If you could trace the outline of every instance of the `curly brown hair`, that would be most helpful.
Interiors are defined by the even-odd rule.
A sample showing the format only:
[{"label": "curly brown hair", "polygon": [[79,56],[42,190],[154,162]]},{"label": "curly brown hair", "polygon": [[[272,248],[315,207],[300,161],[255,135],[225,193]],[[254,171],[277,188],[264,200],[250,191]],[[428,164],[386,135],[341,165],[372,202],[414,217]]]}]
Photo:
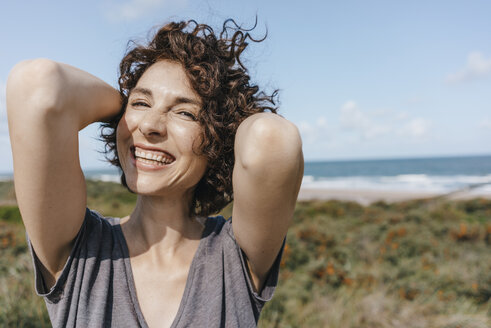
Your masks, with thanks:
[{"label": "curly brown hair", "polygon": [[[133,44],[120,63],[119,89],[122,99],[122,108],[118,115],[102,125],[101,137],[105,144],[106,157],[109,162],[121,169],[117,151],[116,136],[117,126],[126,108],[130,92],[136,85],[143,73],[153,64],[161,60],[169,60],[182,64],[193,88],[202,99],[203,106],[197,118],[203,128],[202,142],[200,146],[201,152],[208,160],[208,169],[195,188],[193,200],[189,207],[193,215],[206,216],[218,212],[233,200],[232,175],[234,164],[234,143],[236,131],[242,121],[253,114],[266,111],[277,112],[276,101],[277,89],[269,95],[259,90],[258,86],[251,83],[249,74],[240,57],[248,45],[248,40],[261,43],[266,37],[259,40],[252,38],[249,32],[255,28],[256,24],[250,29],[244,29],[231,19],[224,21],[221,33],[217,36],[210,26],[198,23],[194,20],[168,23],[158,30],[148,45]],[[124,172],[121,172],[121,183],[132,192],[127,186]]]}]

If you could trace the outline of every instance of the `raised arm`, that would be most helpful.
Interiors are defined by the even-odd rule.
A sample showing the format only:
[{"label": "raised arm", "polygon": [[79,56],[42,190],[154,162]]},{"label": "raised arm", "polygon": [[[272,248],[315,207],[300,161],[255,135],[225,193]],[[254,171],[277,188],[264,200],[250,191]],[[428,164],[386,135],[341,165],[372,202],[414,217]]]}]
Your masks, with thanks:
[{"label": "raised arm", "polygon": [[78,132],[91,123],[104,120],[117,113],[120,108],[120,96],[116,90],[98,78],[71,66],[44,59],[37,59],[18,63],[10,73],[7,84],[7,111],[14,166],[14,177],[17,200],[26,229],[37,256],[43,265],[42,272],[48,288],[52,286],[62,269],[68,257],[73,241],[83,222],[86,204],[86,189],[84,177],[79,163],[78,142]]},{"label": "raised arm", "polygon": [[256,290],[260,291],[271,267],[280,249],[288,228],[290,226],[297,197],[303,175],[303,159],[301,141],[297,128],[290,122],[278,115],[270,113],[259,113],[248,118],[240,125],[236,135],[235,144],[235,164],[233,174],[234,201],[232,226],[237,242],[247,257],[250,271]]}]

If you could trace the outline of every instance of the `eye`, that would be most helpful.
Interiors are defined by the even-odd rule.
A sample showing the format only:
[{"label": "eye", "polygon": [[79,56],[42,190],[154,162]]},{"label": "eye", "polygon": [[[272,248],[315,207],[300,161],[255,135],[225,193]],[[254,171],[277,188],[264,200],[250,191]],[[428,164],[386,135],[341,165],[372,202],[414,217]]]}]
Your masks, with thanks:
[{"label": "eye", "polygon": [[131,101],[131,106],[134,107],[148,107],[150,106],[146,103],[141,101],[133,101],[132,103]]},{"label": "eye", "polygon": [[192,113],[188,111],[184,111],[182,110],[177,112],[178,114],[189,118],[193,120],[194,121],[196,121],[197,120],[195,115]]}]

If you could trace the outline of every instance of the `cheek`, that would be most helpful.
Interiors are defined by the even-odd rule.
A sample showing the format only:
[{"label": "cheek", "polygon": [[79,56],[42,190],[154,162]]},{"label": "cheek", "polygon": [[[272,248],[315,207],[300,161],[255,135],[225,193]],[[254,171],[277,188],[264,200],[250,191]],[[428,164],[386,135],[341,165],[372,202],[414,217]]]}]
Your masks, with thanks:
[{"label": "cheek", "polygon": [[123,116],[119,123],[118,124],[117,128],[116,133],[117,140],[121,139],[121,137],[123,137],[129,133],[129,131],[127,123],[124,116]]},{"label": "cheek", "polygon": [[201,133],[201,128],[197,125],[190,126],[189,124],[174,124],[172,128],[174,134],[178,141],[179,146],[181,149],[181,151],[191,152],[192,151],[197,154],[201,153],[200,152],[201,140],[202,140]]},{"label": "cheek", "polygon": [[118,139],[119,138],[123,138],[127,137],[131,135],[131,131],[135,128],[136,122],[137,121],[135,115],[129,114],[125,112],[118,124],[116,134]]},{"label": "cheek", "polygon": [[118,156],[121,158],[120,150],[124,149],[124,144],[131,136],[129,121],[128,120],[126,115],[125,113],[119,122],[118,125],[116,129],[116,143],[118,152]]}]

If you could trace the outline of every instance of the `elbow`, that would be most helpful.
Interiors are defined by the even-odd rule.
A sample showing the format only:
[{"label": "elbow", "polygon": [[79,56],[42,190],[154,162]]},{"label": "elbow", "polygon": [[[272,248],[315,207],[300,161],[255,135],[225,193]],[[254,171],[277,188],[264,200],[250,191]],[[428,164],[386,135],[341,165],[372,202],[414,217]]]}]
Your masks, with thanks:
[{"label": "elbow", "polygon": [[10,116],[15,116],[18,111],[26,112],[27,111],[32,114],[46,114],[56,112],[61,108],[63,77],[61,66],[56,62],[46,59],[35,59],[19,62],[10,72],[7,82],[6,96],[7,100],[7,111]]},{"label": "elbow", "polygon": [[244,121],[245,125],[243,130],[238,130],[236,140],[236,158],[244,168],[256,168],[262,170],[272,167],[277,169],[290,170],[298,170],[299,167],[303,167],[302,140],[298,128],[292,123],[280,116],[275,114],[265,113],[250,116],[251,122]]}]

